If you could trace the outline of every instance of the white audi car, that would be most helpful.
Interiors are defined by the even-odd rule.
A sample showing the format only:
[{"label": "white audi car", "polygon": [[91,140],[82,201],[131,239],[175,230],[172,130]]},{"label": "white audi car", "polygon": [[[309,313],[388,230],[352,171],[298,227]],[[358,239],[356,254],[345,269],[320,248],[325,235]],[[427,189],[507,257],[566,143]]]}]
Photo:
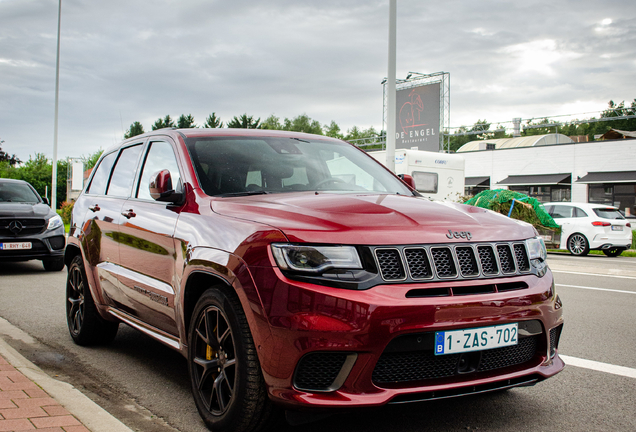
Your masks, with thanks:
[{"label": "white audi car", "polygon": [[560,243],[562,248],[566,248],[574,255],[582,256],[587,255],[590,250],[602,250],[607,256],[614,257],[619,255],[631,246],[632,240],[631,224],[626,220],[617,208],[601,204],[566,202],[543,203],[546,210],[562,229]]}]

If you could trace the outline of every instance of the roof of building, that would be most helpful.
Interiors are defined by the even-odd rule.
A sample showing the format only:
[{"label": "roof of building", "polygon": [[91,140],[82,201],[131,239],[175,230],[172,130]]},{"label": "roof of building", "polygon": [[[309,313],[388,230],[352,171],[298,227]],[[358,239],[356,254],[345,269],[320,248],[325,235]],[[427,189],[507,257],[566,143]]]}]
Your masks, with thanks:
[{"label": "roof of building", "polygon": [[487,144],[494,144],[496,149],[500,149],[537,146],[561,144],[570,144],[575,142],[572,139],[562,134],[548,134],[544,135],[536,135],[512,138],[492,139],[471,141],[465,144],[456,151],[461,152],[487,150]]},{"label": "roof of building", "polygon": [[636,138],[636,131],[626,131],[615,129],[611,129],[600,137],[604,140],[619,139],[625,139]]}]

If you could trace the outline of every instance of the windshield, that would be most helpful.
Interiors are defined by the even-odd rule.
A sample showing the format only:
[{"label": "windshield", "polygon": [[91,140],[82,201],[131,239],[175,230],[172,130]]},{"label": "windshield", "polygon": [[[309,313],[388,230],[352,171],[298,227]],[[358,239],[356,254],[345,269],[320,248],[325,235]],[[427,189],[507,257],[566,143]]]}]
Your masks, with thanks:
[{"label": "windshield", "polygon": [[335,191],[339,192],[356,191],[380,193],[412,195],[412,193],[402,182],[380,166],[376,161],[354,147],[343,142],[302,140],[293,138],[249,137],[218,137],[214,138],[192,138],[185,140],[201,186],[206,194],[214,196],[232,196],[299,191]]},{"label": "windshield", "polygon": [[624,218],[619,211],[619,210],[611,208],[594,208],[593,211],[595,212],[598,217],[606,219],[624,219]]},{"label": "windshield", "polygon": [[38,196],[28,184],[16,182],[2,182],[0,185],[0,204],[4,202],[33,203],[37,203],[41,201]]}]

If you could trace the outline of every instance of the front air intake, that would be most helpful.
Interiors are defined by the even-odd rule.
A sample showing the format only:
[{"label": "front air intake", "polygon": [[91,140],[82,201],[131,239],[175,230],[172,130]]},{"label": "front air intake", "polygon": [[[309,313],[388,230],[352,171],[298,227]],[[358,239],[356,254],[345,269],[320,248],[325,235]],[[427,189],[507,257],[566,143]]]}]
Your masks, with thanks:
[{"label": "front air intake", "polygon": [[296,368],[293,381],[295,387],[300,390],[314,392],[325,392],[334,391],[341,387],[347,377],[357,358],[357,354],[353,353],[329,352],[315,352],[307,354],[301,358]]}]

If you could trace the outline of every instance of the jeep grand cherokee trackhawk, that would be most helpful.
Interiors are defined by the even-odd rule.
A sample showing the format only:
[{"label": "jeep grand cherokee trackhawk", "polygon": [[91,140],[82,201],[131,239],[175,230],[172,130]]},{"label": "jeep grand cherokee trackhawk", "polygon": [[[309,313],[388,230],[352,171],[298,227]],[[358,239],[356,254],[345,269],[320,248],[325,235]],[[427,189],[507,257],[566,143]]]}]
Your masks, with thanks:
[{"label": "jeep grand cherokee trackhawk", "polygon": [[71,336],[80,345],[112,341],[122,321],[180,352],[187,358],[194,399],[205,424],[216,431],[255,431],[269,428],[282,410],[335,409],[431,400],[534,384],[558,373],[564,366],[557,349],[563,322],[561,305],[546,259],[545,247],[532,226],[480,208],[425,200],[412,189],[409,175],[402,181],[358,148],[339,140],[315,135],[262,130],[220,129],[162,129],[127,140],[103,154],[86,189],[75,203],[65,260],[68,270],[66,313]]}]

